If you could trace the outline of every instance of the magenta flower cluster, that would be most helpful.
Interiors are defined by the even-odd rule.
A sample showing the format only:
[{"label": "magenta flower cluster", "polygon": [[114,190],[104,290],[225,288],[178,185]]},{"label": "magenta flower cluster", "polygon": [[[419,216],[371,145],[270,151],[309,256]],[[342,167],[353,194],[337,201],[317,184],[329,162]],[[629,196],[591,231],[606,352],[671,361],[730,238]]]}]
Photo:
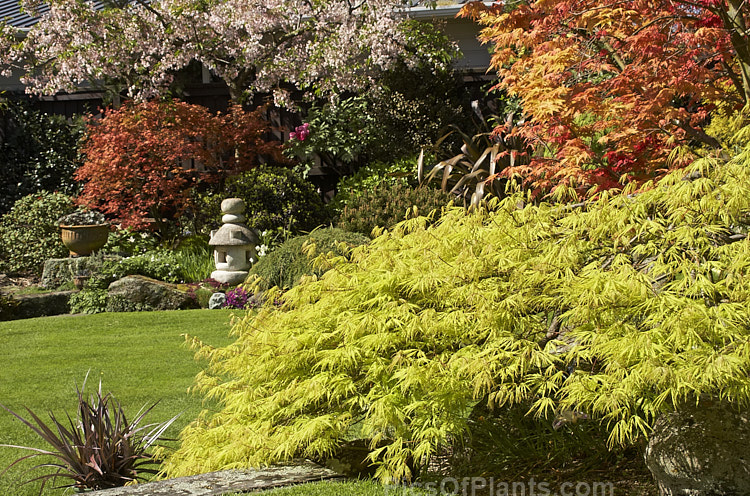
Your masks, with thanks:
[{"label": "magenta flower cluster", "polygon": [[299,139],[299,141],[304,141],[308,137],[309,133],[309,123],[305,123],[300,126],[297,126],[294,131],[290,133],[290,140]]},{"label": "magenta flower cluster", "polygon": [[224,305],[225,308],[243,309],[247,308],[250,295],[245,289],[239,286],[226,292],[226,301]]}]

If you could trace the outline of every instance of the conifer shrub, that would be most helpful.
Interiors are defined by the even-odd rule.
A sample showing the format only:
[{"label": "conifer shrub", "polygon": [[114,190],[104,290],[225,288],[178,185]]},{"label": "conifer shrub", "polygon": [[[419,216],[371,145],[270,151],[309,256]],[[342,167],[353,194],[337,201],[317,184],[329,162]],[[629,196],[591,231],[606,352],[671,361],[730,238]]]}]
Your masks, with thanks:
[{"label": "conifer shrub", "polygon": [[68,256],[68,249],[63,245],[57,220],[62,216],[74,211],[75,207],[71,198],[64,194],[41,191],[24,197],[15,202],[10,211],[0,218],[0,272],[41,275],[45,261],[52,258],[62,258]]},{"label": "conifer shrub", "polygon": [[301,276],[312,275],[321,276],[327,268],[325,264],[318,266],[314,265],[315,254],[332,252],[337,255],[343,255],[353,247],[368,243],[370,238],[358,233],[347,232],[337,228],[320,228],[308,234],[291,238],[264,256],[252,267],[250,274],[258,276],[259,280],[259,288],[264,290],[275,286],[284,289],[294,287],[300,280]]},{"label": "conifer shrub", "polygon": [[439,217],[443,208],[451,202],[453,196],[443,191],[429,187],[412,187],[405,181],[396,181],[392,182],[386,180],[369,189],[362,189],[351,192],[335,226],[348,231],[357,232],[369,235],[375,227],[388,229],[409,216],[413,217],[419,215],[426,216],[435,210],[434,218]]},{"label": "conifer shrub", "polygon": [[[746,408],[750,400],[750,239],[750,145],[729,160],[706,157],[635,194],[633,190],[580,205],[525,204],[526,195],[512,195],[470,212],[455,208],[430,227],[424,218],[410,219],[343,256],[324,257],[333,268],[317,279],[308,279],[284,294],[282,307],[267,304],[256,314],[235,322],[236,342],[225,348],[213,348],[192,340],[198,356],[208,360],[196,383],[196,390],[220,403],[218,410],[206,411],[181,433],[181,446],[163,467],[172,476],[274,462],[300,456],[324,457],[355,435],[366,441],[379,478],[410,478],[443,448],[470,433],[472,412],[480,408],[497,412],[524,407],[527,418],[545,422],[575,417],[606,430],[609,446],[626,445],[645,438],[658,416],[704,397]],[[750,143],[750,127],[739,142]]]}]

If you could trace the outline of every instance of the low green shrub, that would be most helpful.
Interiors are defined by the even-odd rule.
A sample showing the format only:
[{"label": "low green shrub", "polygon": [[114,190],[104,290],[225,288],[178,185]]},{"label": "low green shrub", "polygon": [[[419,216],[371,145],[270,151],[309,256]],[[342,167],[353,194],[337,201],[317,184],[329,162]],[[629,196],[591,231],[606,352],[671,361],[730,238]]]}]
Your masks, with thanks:
[{"label": "low green shrub", "polygon": [[336,226],[347,231],[363,233],[369,235],[375,227],[388,229],[408,217],[425,216],[436,210],[435,219],[440,217],[442,209],[450,204],[453,196],[440,190],[428,187],[420,187],[414,188],[404,181],[390,181],[386,180],[375,186],[351,192],[346,204],[338,218]]},{"label": "low green shrub", "polygon": [[409,157],[388,162],[374,162],[360,168],[355,174],[342,178],[337,185],[335,197],[326,205],[335,217],[339,216],[352,197],[362,192],[385,184],[406,183],[416,187],[418,183],[417,178],[417,157]]},{"label": "low green shrub", "polygon": [[140,275],[171,283],[177,283],[184,282],[184,275],[179,256],[171,250],[160,249],[126,258],[105,260],[100,269],[95,272],[87,284],[87,288],[96,289],[106,289],[113,281],[129,275]]},{"label": "low green shrub", "polygon": [[70,310],[71,314],[76,314],[80,313],[87,314],[93,314],[105,312],[107,307],[107,290],[105,289],[88,287],[78,292],[72,294],[69,300]]},{"label": "low green shrub", "polygon": [[217,291],[213,289],[201,286],[196,288],[189,292],[195,300],[199,308],[205,309],[209,307],[209,303],[211,296]]},{"label": "low green shrub", "polygon": [[310,231],[329,222],[329,217],[321,198],[312,185],[291,169],[265,165],[226,179],[222,190],[194,195],[192,213],[183,223],[192,227],[192,231],[197,234],[205,234],[221,225],[220,203],[227,198],[234,197],[244,199],[246,207],[247,225],[259,231],[274,231],[280,228],[292,235]]},{"label": "low green shrub", "polygon": [[303,275],[320,275],[326,271],[324,267],[314,267],[313,261],[315,257],[304,249],[305,245],[315,245],[315,252],[324,254],[330,251],[342,256],[345,252],[339,244],[343,243],[349,248],[368,243],[370,239],[361,234],[348,232],[335,228],[320,228],[307,235],[291,238],[260,259],[250,270],[250,275],[257,275],[260,279],[260,289],[266,289],[276,286],[283,289],[287,289],[295,286]]},{"label": "low green shrub", "polygon": [[57,221],[60,217],[75,210],[72,200],[67,195],[42,191],[22,198],[15,202],[11,210],[0,219],[0,272],[41,275],[45,261],[52,258],[62,258],[68,256],[68,251],[63,244]]},{"label": "low green shrub", "polygon": [[[200,240],[189,241],[175,250],[160,249],[125,258],[109,258],[103,255],[94,268],[90,269],[91,277],[84,290],[72,296],[70,302],[72,313],[97,313],[104,312],[109,302],[110,309],[115,308],[125,311],[133,311],[126,302],[110,301],[106,291],[109,285],[116,280],[129,275],[140,275],[167,282],[174,283],[194,282],[205,280],[213,269],[212,256],[207,243]],[[196,302],[200,304],[200,301],[196,290]]]},{"label": "low green shrub", "polygon": [[157,250],[123,259],[108,269],[102,269],[106,273],[110,273],[116,279],[129,275],[140,275],[167,282],[174,283],[183,282],[183,273],[179,258],[176,253],[171,250]]},{"label": "low green shrub", "polygon": [[139,232],[128,228],[122,229],[117,228],[110,233],[107,243],[102,249],[103,252],[120,255],[125,257],[142,254],[148,251],[156,250],[159,246],[160,242],[159,238],[154,233],[148,232]]}]

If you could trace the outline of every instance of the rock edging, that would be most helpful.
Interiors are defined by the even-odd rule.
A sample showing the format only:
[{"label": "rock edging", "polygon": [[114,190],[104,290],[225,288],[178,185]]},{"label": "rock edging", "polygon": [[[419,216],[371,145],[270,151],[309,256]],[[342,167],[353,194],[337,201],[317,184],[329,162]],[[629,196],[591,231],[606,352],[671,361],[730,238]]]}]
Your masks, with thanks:
[{"label": "rock edging", "polygon": [[94,491],[89,494],[96,496],[221,496],[226,494],[256,491],[317,481],[343,479],[340,475],[333,471],[306,460],[294,464],[275,466],[262,469],[228,470],[152,482],[132,486]]}]

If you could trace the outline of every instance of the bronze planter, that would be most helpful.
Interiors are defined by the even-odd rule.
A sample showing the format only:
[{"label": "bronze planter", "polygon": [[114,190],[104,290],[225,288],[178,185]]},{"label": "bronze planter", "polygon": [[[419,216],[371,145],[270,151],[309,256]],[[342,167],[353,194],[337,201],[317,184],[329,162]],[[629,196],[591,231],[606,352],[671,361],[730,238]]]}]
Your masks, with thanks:
[{"label": "bronze planter", "polygon": [[63,244],[68,248],[70,255],[74,257],[81,256],[86,256],[103,247],[107,243],[109,232],[109,224],[102,224],[98,225],[82,225],[72,226],[60,225]]}]

